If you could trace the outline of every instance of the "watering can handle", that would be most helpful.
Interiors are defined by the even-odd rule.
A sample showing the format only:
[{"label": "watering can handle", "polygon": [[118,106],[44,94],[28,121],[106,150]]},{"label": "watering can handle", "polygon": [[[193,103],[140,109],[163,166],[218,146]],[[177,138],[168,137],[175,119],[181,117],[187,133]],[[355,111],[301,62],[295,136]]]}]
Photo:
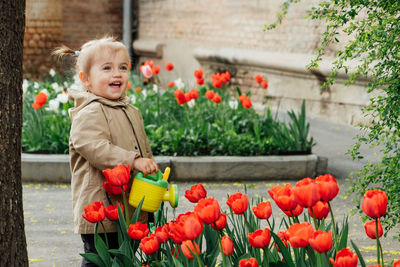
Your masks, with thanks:
[{"label": "watering can handle", "polygon": [[170,169],[171,168],[167,167],[164,172],[163,176],[162,177],[163,180],[167,181],[170,173]]}]

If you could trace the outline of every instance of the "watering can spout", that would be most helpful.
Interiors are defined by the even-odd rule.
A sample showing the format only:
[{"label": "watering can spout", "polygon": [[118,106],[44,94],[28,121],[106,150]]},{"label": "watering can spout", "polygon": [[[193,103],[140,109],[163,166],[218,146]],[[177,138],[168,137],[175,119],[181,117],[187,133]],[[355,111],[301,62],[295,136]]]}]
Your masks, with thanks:
[{"label": "watering can spout", "polygon": [[178,189],[176,184],[172,184],[168,192],[167,190],[166,192],[165,192],[163,197],[163,201],[168,201],[170,204],[172,208],[176,208],[178,205]]}]

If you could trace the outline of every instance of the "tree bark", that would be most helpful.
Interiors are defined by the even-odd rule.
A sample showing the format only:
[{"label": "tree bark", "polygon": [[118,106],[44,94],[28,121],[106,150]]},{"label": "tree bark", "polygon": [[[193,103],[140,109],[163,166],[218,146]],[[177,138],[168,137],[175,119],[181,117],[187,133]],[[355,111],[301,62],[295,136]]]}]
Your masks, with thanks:
[{"label": "tree bark", "polygon": [[28,262],[26,242],[24,227],[23,202],[22,192],[21,171],[21,138],[22,116],[22,85],[23,75],[22,71],[23,51],[23,43],[25,24],[25,0],[0,0],[0,31],[1,35],[0,40],[0,266],[28,266]]}]

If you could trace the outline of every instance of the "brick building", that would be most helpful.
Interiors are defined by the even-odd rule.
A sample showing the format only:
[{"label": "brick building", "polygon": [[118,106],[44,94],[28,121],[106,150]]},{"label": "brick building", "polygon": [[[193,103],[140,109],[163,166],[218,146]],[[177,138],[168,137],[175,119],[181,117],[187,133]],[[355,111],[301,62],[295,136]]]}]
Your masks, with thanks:
[{"label": "brick building", "polygon": [[[352,124],[365,121],[361,114],[361,107],[368,103],[369,97],[364,89],[366,81],[360,81],[348,88],[340,83],[346,79],[345,73],[340,73],[336,84],[322,93],[320,86],[329,74],[329,62],[337,50],[335,46],[328,47],[326,61],[316,70],[306,71],[305,67],[315,53],[325,26],[319,22],[304,19],[308,9],[316,4],[319,0],[303,1],[290,8],[287,18],[275,30],[263,31],[264,25],[274,21],[283,1],[269,0],[201,0],[132,0],[133,21],[137,23],[137,32],[133,32],[133,44],[134,52],[139,58],[139,62],[150,59],[163,66],[168,60],[174,63],[176,71],[172,73],[161,73],[161,79],[165,82],[181,77],[188,85],[194,85],[193,70],[199,67],[203,68],[208,79],[214,71],[227,69],[233,74],[232,82],[240,86],[243,91],[251,91],[254,103],[261,108],[264,102],[274,110],[279,106],[280,111],[298,109],[303,99],[307,99],[307,111],[310,116],[316,116],[343,123]],[[48,56],[49,49],[56,43],[64,43],[74,49],[87,40],[109,33],[122,37],[122,25],[123,0],[90,0],[86,1],[70,0],[28,0],[27,11],[27,30],[25,50],[25,71],[36,75],[50,66]],[[261,90],[252,77],[257,73],[261,73],[270,82],[267,92]],[[40,25],[46,21],[52,21],[48,28],[50,38],[38,33],[35,25]],[[46,55],[40,64],[36,61],[28,62],[33,53]],[[42,36],[49,39],[50,45],[47,41],[40,42]],[[34,73],[31,66],[40,71]],[[37,8],[43,10],[38,16]],[[30,44],[39,46],[31,49]],[[339,40],[344,40],[346,36],[341,36]]]}]

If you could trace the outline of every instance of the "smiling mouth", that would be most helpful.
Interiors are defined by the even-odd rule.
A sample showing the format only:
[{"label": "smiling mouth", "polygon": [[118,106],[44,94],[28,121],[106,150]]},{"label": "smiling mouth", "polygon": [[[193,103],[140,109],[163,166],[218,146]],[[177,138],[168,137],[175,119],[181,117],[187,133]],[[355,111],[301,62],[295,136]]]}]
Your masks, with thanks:
[{"label": "smiling mouth", "polygon": [[112,82],[114,83],[110,83],[109,86],[115,89],[119,89],[121,87],[122,83],[120,82]]}]

